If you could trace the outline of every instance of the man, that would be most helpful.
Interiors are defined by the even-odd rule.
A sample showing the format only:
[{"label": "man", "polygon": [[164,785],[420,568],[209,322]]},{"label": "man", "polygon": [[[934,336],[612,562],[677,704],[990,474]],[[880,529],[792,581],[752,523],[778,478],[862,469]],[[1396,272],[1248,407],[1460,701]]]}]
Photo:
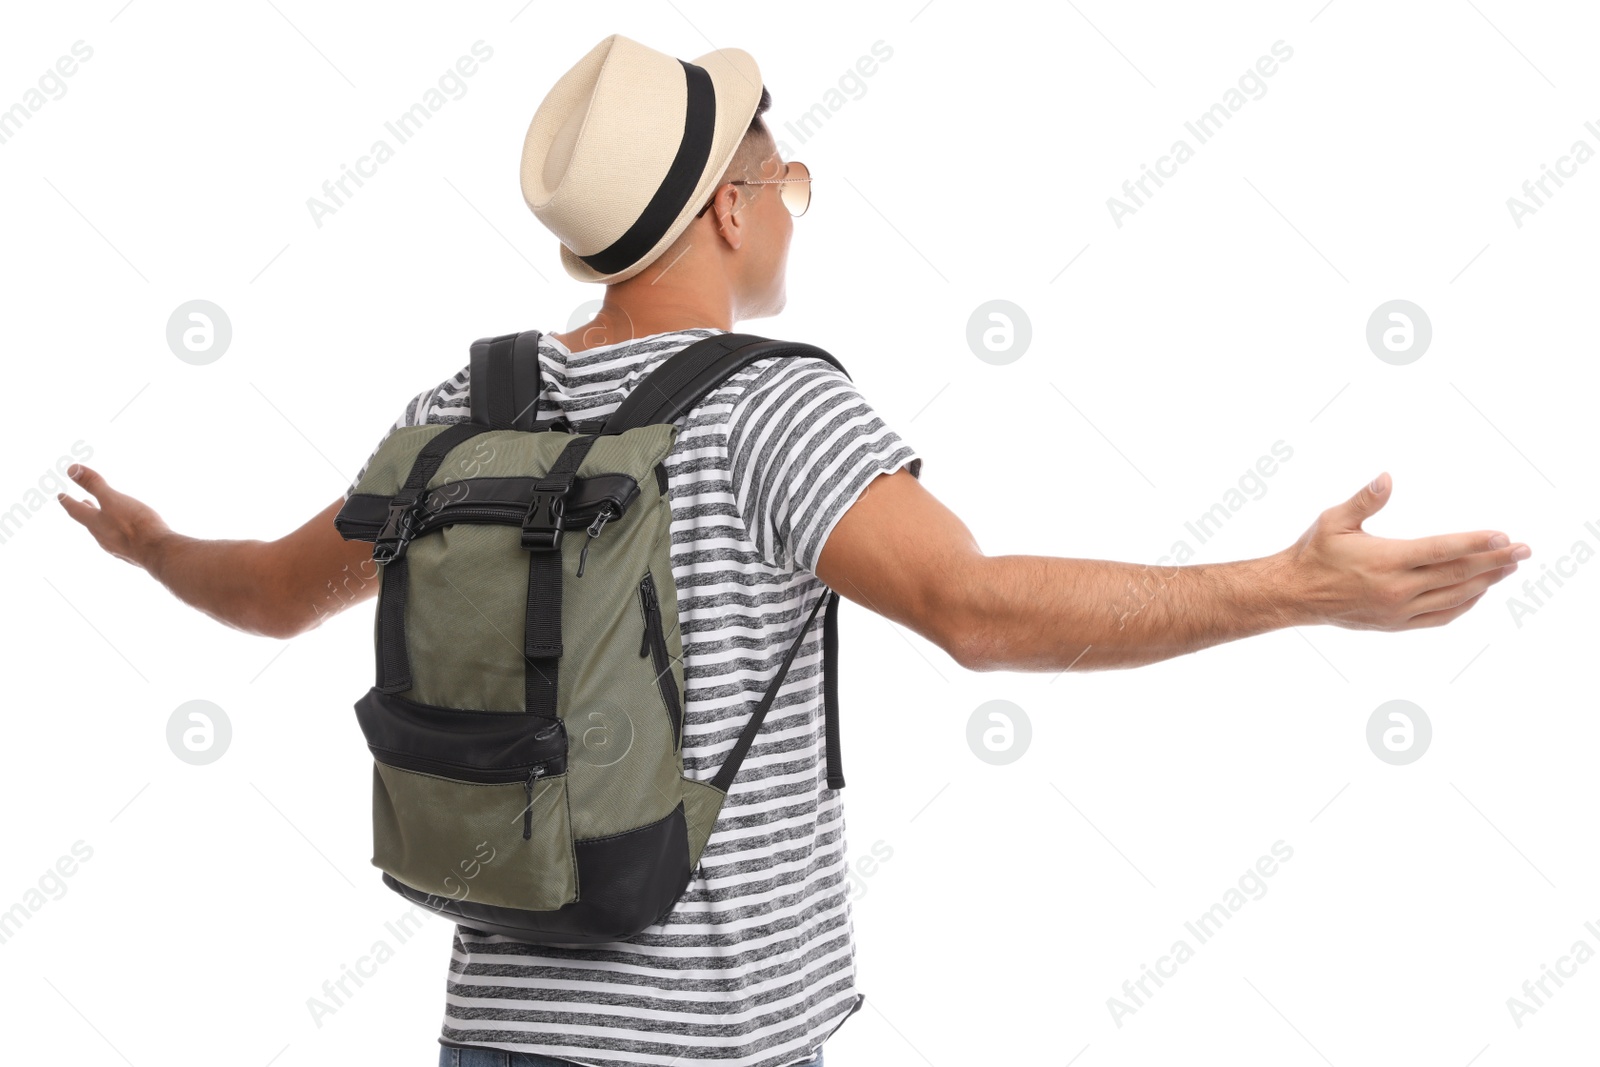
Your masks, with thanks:
[{"label": "man", "polygon": [[[921,634],[970,670],[1078,671],[1142,665],[1281,627],[1319,623],[1390,631],[1441,625],[1459,616],[1530,553],[1492,530],[1406,540],[1377,539],[1359,528],[1389,497],[1387,475],[1324,512],[1290,548],[1258,560],[1168,568],[1041,556],[985,556],[965,526],[919,482],[921,456],[882,421],[846,376],[814,357],[761,359],[728,379],[685,416],[667,468],[688,697],[684,727],[684,772],[709,779],[772,678],[798,622],[826,587]],[[441,1064],[623,1064],[701,1059],[747,1067],[821,1066],[823,1042],[864,1002],[855,985],[841,794],[825,786],[820,634],[803,646],[729,796],[688,890],[666,920],[627,942],[557,950],[457,928],[448,992]],[[521,186],[531,209],[562,241],[561,260],[574,277],[607,285],[602,308],[587,326],[542,340],[539,417],[608,415],[646,374],[691,341],[782,310],[792,219],[809,204],[809,172],[780,156],[761,116],[771,102],[751,57],[731,48],[685,63],[613,34],[561,77],[534,117],[525,143]],[[63,506],[112,554],[146,569],[182,600],[243,631],[288,639],[376,592],[370,543],[342,540],[331,522],[344,497],[277,542],[193,540],[169,530],[155,512],[82,467],[72,477],[99,505],[62,497]],[[410,402],[395,426],[466,420],[472,382],[467,367]]]}]

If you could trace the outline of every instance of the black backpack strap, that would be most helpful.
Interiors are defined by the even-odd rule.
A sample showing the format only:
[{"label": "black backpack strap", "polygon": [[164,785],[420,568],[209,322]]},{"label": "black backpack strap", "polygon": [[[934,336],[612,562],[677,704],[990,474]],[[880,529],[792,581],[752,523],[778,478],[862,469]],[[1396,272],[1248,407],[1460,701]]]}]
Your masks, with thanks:
[{"label": "black backpack strap", "polygon": [[525,677],[524,711],[554,720],[558,718],[558,691],[563,644],[562,635],[563,558],[561,550],[563,501],[576,478],[576,471],[598,437],[588,435],[571,437],[548,471],[536,482],[530,507],[522,527],[521,544],[529,555],[524,641]]},{"label": "black backpack strap", "polygon": [[470,379],[471,422],[495,429],[532,430],[536,421],[541,384],[537,350],[541,334],[537,329],[476,340],[471,346]]},{"label": "black backpack strap", "polygon": [[[641,381],[607,419],[601,432],[612,435],[639,426],[676,421],[732,374],[759,359],[783,356],[809,356],[824,360],[849,377],[848,371],[832,354],[812,345],[732,332],[703,338],[674,354]],[[840,759],[840,720],[837,684],[837,593],[829,589],[818,600],[761,704],[712,783],[724,791],[730,786],[813,616],[826,604],[823,677],[828,788],[839,789],[845,785]]]},{"label": "black backpack strap", "polygon": [[753,361],[770,357],[791,355],[816,357],[828,362],[849,377],[843,365],[825,350],[807,344],[769,339],[752,334],[729,333],[713,336],[694,342],[667,359],[636,386],[606,420],[603,433],[613,434],[644,425],[673,422],[693,407],[725,379]]},{"label": "black backpack strap", "polygon": [[840,754],[840,727],[838,709],[837,667],[838,651],[837,619],[839,594],[829,589],[824,631],[824,685],[827,779],[828,788],[837,790],[845,786]]},{"label": "black backpack strap", "polygon": [[[774,679],[754,711],[731,752],[709,783],[725,795],[731,786],[746,755],[753,743],[767,712],[774,700],[787,671],[819,609],[837,594],[825,590],[818,598],[801,627],[799,634],[789,648]],[[829,763],[829,787],[833,788],[835,764]],[[833,759],[833,744],[829,744],[829,759]],[[830,739],[836,736],[836,728],[828,731]]]},{"label": "black backpack strap", "polygon": [[374,559],[383,566],[376,687],[384,693],[408,692],[412,684],[405,629],[405,616],[409,585],[405,548],[420,512],[423,489],[455,446],[488,429],[533,429],[540,389],[540,371],[536,355],[541,332],[534,330],[477,340],[470,348],[470,422],[451,425],[428,442],[418,454],[405,483],[390,502],[387,520],[374,542]]},{"label": "black backpack strap", "polygon": [[412,688],[405,624],[409,583],[406,549],[413,528],[422,513],[424,489],[452,449],[473,437],[487,431],[487,427],[470,423],[459,423],[447,427],[428,441],[419,452],[404,484],[391,500],[387,520],[374,542],[374,558],[382,567],[381,608],[378,624],[376,689],[386,694],[402,693]]}]

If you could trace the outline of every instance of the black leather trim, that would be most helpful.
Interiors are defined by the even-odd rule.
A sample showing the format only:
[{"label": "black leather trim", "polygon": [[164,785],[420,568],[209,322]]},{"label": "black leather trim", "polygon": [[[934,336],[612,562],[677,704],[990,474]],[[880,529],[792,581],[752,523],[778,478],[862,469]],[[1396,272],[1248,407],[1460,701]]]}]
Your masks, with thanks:
[{"label": "black leather trim", "polygon": [[610,837],[575,842],[580,899],[553,911],[536,912],[439,897],[405,885],[385,872],[383,882],[408,900],[453,919],[469,929],[541,945],[587,945],[626,940],[667,916],[687,887],[691,874],[686,820],[681,800],[671,813],[654,823]]},{"label": "black leather trim", "polygon": [[[479,504],[529,506],[538,477],[484,477],[451,481],[428,491],[421,514],[423,521],[445,506]],[[575,479],[566,499],[561,529],[580,529],[592,522],[602,503],[608,501],[624,513],[640,493],[639,484],[626,474],[601,474]],[[355,493],[350,496],[333,520],[344,540],[374,540],[387,519],[391,497],[379,494]]]},{"label": "black leather trim", "polygon": [[358,723],[375,757],[387,763],[386,754],[420,757],[456,768],[459,772],[441,770],[445,775],[471,781],[477,773],[507,771],[544,763],[550,775],[564,772],[568,740],[562,722],[520,712],[471,711],[427,705],[372,689],[355,704]]},{"label": "black leather trim", "polygon": [[346,501],[334,518],[336,528],[345,540],[374,540],[387,517],[388,507],[392,497],[377,494],[353,493]]},{"label": "black leather trim", "polygon": [[[532,499],[534,487],[543,476],[499,476],[462,479],[430,489],[424,512],[435,510],[435,506],[506,503],[527,507]],[[623,510],[637,497],[640,488],[634,478],[625,474],[610,473],[594,475],[575,479],[564,500],[564,510],[570,514],[597,511],[600,504],[608,500]],[[566,522],[562,528],[572,528]],[[572,525],[580,525],[575,519]]]}]

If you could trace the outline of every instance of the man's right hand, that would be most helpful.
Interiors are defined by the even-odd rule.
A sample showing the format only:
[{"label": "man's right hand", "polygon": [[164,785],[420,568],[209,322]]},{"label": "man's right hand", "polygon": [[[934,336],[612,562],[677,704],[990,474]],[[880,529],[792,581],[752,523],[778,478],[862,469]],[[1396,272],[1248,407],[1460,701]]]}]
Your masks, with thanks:
[{"label": "man's right hand", "polygon": [[1274,558],[1284,563],[1287,589],[1298,621],[1327,623],[1351,629],[1395,631],[1442,625],[1469,610],[1490,586],[1516,570],[1518,561],[1532,554],[1527,544],[1511,543],[1504,533],[1488,530],[1404,540],[1375,537],[1361,529],[1361,523],[1381,509],[1389,499],[1392,482],[1386,471],[1349,499],[1324,511],[1295,544]]},{"label": "man's right hand", "polygon": [[98,472],[78,464],[72,479],[95,497],[99,506],[63,494],[59,499],[68,514],[86,528],[107,553],[145,569],[180,600],[228,626],[251,634],[287,639],[314,628],[329,617],[378,593],[378,573],[369,542],[343,540],[332,521],[344,504],[342,495],[291,533],[275,540],[201,540],[173,532],[145,503],[112,488]]},{"label": "man's right hand", "polygon": [[67,470],[68,476],[97,500],[99,505],[78,500],[64,493],[57,497],[69,516],[85,527],[106,552],[133,565],[144,567],[156,542],[171,531],[155,511],[140,501],[110,487],[98,472],[81,464],[75,464]]}]

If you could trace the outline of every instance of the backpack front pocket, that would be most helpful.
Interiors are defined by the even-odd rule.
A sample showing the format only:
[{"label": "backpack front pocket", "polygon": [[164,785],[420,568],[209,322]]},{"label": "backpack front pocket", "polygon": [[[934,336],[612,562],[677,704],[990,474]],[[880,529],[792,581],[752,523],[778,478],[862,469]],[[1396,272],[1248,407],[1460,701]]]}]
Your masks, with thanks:
[{"label": "backpack front pocket", "polygon": [[554,910],[578,899],[577,870],[567,788],[567,738],[563,722],[523,713],[458,710],[425,705],[372,690],[355,707],[373,757],[373,864],[412,888],[447,899],[534,911]]}]

